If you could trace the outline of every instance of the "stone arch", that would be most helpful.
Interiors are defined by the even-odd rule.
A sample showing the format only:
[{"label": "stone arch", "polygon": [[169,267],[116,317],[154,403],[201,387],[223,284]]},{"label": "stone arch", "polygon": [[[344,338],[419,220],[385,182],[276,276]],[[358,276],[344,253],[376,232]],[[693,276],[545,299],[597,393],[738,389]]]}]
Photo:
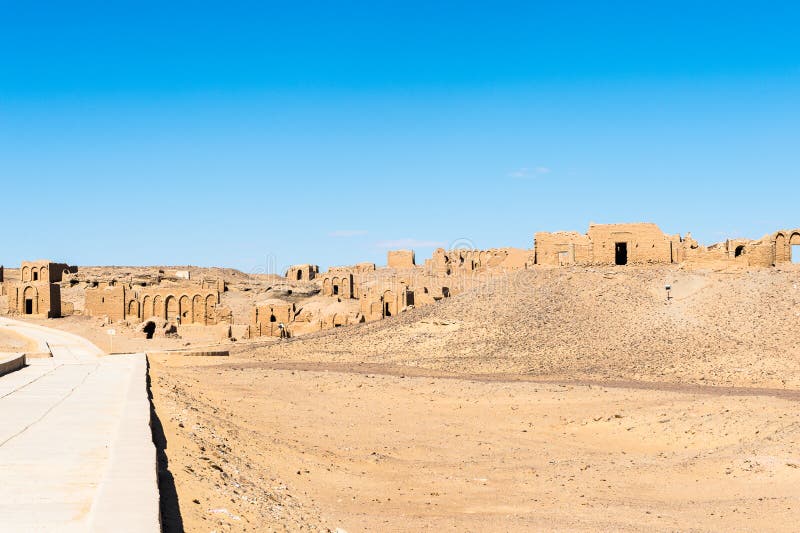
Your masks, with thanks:
[{"label": "stone arch", "polygon": [[206,324],[206,319],[204,311],[203,299],[201,295],[197,294],[192,297],[192,322],[198,324]]},{"label": "stone arch", "polygon": [[22,270],[22,282],[26,282],[30,281],[31,272],[29,267],[25,266]]},{"label": "stone arch", "polygon": [[787,248],[787,261],[790,261],[794,263],[800,263],[800,232],[794,231],[789,240],[789,245]]},{"label": "stone arch", "polygon": [[48,281],[49,283],[48,272],[48,267],[44,266],[40,268],[40,276],[39,274],[40,281]]},{"label": "stone arch", "polygon": [[214,313],[215,305],[215,300],[213,295],[209,294],[205,300],[205,307],[206,323],[212,323],[212,317]]},{"label": "stone arch", "polygon": [[323,296],[331,296],[332,294],[332,285],[331,278],[325,278],[323,282],[323,290],[322,292]]},{"label": "stone arch", "polygon": [[172,321],[177,319],[179,315],[179,310],[178,299],[173,295],[168,295],[165,299],[165,314],[164,318],[168,321]]},{"label": "stone arch", "polygon": [[[35,315],[39,313],[38,290],[34,287],[28,285],[23,291],[22,306],[21,310],[23,314],[31,314]],[[28,307],[28,300],[32,301],[31,302],[30,309]]]},{"label": "stone arch", "polygon": [[781,263],[790,260],[790,257],[787,257],[787,240],[786,235],[780,232],[775,235],[775,263]]},{"label": "stone arch", "polygon": [[139,318],[139,303],[135,300],[131,300],[128,305],[128,317],[134,317]]},{"label": "stone arch", "polygon": [[331,280],[332,286],[332,295],[335,296],[340,295],[342,291],[341,292],[340,280],[337,276]]},{"label": "stone arch", "polygon": [[193,313],[191,301],[188,295],[183,294],[180,298],[179,303],[179,308],[180,324],[188,324],[193,323]]},{"label": "stone arch", "polygon": [[386,317],[395,316],[397,313],[397,304],[395,295],[393,291],[389,290],[384,292],[382,300],[383,302],[383,315]]},{"label": "stone arch", "polygon": [[164,306],[163,299],[160,295],[156,295],[153,299],[153,312],[152,316],[160,318],[164,318],[165,314],[165,310]]},{"label": "stone arch", "polygon": [[153,316],[153,308],[151,296],[147,295],[142,300],[142,319],[146,319]]}]

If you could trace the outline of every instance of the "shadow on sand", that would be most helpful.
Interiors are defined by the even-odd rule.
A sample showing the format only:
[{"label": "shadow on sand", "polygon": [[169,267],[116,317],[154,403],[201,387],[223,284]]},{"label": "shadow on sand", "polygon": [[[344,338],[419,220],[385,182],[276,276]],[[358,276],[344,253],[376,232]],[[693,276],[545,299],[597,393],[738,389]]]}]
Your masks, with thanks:
[{"label": "shadow on sand", "polygon": [[169,460],[166,453],[167,441],[161,422],[155,409],[151,387],[149,360],[147,366],[147,385],[148,397],[150,402],[152,438],[157,452],[157,468],[160,499],[160,518],[163,533],[182,533],[184,529],[177,491],[175,485],[173,474],[169,471]]}]

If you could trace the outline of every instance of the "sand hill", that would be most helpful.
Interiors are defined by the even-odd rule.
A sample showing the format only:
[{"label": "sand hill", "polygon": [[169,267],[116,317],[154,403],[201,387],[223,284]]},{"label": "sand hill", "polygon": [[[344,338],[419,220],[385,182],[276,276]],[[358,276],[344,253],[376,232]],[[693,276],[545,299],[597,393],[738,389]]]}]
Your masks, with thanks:
[{"label": "sand hill", "polygon": [[[333,362],[391,363],[464,374],[509,373],[549,378],[630,379],[786,387],[800,386],[800,347],[794,338],[800,321],[800,270],[685,271],[674,267],[656,268],[539,269],[511,274],[506,278],[434,305],[414,310],[381,322],[344,328],[258,350],[255,357],[285,360],[313,358]],[[665,284],[670,284],[672,299],[666,300]]]}]

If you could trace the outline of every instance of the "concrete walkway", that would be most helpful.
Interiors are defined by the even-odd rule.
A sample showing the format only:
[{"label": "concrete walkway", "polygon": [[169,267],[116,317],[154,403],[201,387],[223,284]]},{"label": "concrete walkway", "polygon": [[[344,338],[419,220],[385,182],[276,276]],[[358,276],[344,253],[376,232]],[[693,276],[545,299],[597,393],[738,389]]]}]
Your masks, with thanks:
[{"label": "concrete walkway", "polygon": [[101,356],[102,351],[85,339],[60,331],[0,318],[0,328],[6,327],[49,348],[52,358],[30,360],[25,368],[0,377],[0,528],[4,531],[78,531],[159,532],[159,505],[156,469],[156,456],[149,425],[150,409],[146,391],[146,360],[144,354]]}]

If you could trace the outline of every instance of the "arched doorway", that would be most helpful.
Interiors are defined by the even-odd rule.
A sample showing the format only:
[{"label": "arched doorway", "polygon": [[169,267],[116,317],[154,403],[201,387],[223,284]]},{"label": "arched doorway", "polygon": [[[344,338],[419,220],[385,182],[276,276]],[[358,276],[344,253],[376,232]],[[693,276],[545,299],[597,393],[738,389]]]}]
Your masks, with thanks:
[{"label": "arched doorway", "polygon": [[192,310],[191,301],[187,295],[182,295],[179,301],[179,308],[180,324],[189,324],[193,322],[193,315]]},{"label": "arched doorway", "polygon": [[786,248],[787,244],[786,236],[781,233],[777,233],[775,240],[775,264],[782,263],[787,261],[791,258],[787,256],[787,252]]},{"label": "arched doorway", "polygon": [[163,301],[162,297],[160,295],[156,295],[153,299],[153,316],[159,318],[163,318],[165,317]]},{"label": "arched doorway", "polygon": [[128,317],[134,317],[138,318],[139,316],[139,308],[138,303],[136,300],[132,300],[129,302],[128,311]]},{"label": "arched doorway", "polygon": [[195,295],[192,300],[193,317],[192,322],[196,324],[205,324],[204,306],[202,297],[199,295]]},{"label": "arched doorway", "polygon": [[170,295],[166,298],[165,303],[165,308],[166,312],[165,319],[168,321],[176,321],[179,315],[179,310],[178,301],[175,297]]},{"label": "arched doorway", "polygon": [[792,263],[796,264],[800,264],[800,233],[793,233],[791,237],[789,242],[791,251],[790,259]]},{"label": "arched doorway", "polygon": [[145,296],[142,301],[142,319],[146,319],[153,316],[153,311],[152,300],[150,296]]},{"label": "arched doorway", "polygon": [[38,292],[36,288],[28,286],[24,289],[22,302],[23,308],[22,310],[24,314],[29,315],[39,314],[38,303]]}]

